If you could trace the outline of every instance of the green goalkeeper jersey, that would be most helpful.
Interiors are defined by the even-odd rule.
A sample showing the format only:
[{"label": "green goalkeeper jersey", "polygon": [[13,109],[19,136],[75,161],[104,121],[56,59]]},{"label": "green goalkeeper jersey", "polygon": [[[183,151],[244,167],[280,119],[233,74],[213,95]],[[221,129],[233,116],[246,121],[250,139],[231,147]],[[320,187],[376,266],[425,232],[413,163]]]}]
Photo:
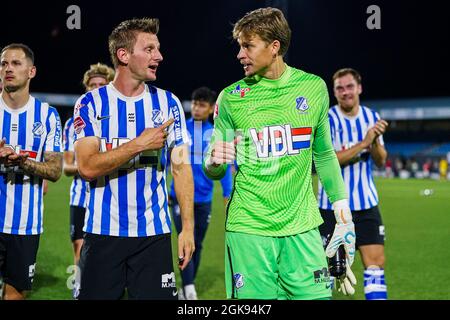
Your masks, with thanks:
[{"label": "green goalkeeper jersey", "polygon": [[[211,146],[217,141],[237,141],[236,150],[236,160],[238,168],[235,178],[233,191],[227,209],[226,230],[266,236],[286,236],[305,232],[318,226],[323,222],[319,212],[312,185],[312,164],[313,156],[322,183],[329,197],[332,202],[347,197],[338,162],[331,141],[328,119],[329,100],[325,82],[319,77],[288,66],[280,78],[273,80],[258,76],[245,78],[224,89],[219,96],[215,110],[214,131],[211,141]],[[214,180],[222,177],[226,169],[224,165],[212,170],[205,170],[206,174]]]}]

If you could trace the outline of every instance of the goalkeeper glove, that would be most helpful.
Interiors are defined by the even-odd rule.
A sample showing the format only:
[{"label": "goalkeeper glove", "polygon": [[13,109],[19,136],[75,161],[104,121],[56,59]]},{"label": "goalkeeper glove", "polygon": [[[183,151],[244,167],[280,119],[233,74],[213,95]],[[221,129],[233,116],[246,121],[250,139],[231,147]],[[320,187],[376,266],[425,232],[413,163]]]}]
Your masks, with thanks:
[{"label": "goalkeeper glove", "polygon": [[346,274],[337,279],[339,285],[339,289],[345,294],[354,294],[354,290],[353,286],[356,285],[356,280],[350,268],[354,261],[355,249],[355,242],[356,238],[354,224],[352,220],[352,215],[346,198],[333,203],[334,211],[336,222],[335,228],[333,234],[325,251],[328,258],[334,257],[339,247],[343,244],[346,252]]},{"label": "goalkeeper glove", "polygon": [[346,269],[346,274],[339,277],[335,277],[335,283],[333,287],[336,288],[338,292],[342,292],[345,295],[353,295],[355,292],[354,286],[356,285],[356,279],[354,275],[349,266],[347,266]]}]

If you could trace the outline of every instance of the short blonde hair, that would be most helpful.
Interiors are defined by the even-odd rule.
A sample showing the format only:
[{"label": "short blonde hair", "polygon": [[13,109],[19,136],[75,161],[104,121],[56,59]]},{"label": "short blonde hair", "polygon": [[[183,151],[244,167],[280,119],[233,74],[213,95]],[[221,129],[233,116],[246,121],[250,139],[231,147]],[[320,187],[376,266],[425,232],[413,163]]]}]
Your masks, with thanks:
[{"label": "short blonde hair", "polygon": [[99,63],[95,64],[90,65],[90,69],[85,72],[83,78],[83,84],[86,90],[88,90],[88,84],[91,78],[96,77],[102,77],[106,79],[107,83],[111,82],[114,78],[115,73],[114,69],[113,69],[105,64]]},{"label": "short blonde hair", "polygon": [[282,11],[276,8],[266,7],[268,8],[262,8],[249,12],[234,25],[233,32],[233,38],[237,40],[241,33],[245,36],[257,35],[264,41],[269,44],[276,40],[280,41],[280,46],[279,55],[284,56],[288,50],[290,44],[291,34],[291,30],[286,19],[283,14]]},{"label": "short blonde hair", "polygon": [[354,69],[350,68],[342,68],[335,72],[332,79],[334,84],[334,82],[335,80],[342,77],[346,76],[347,74],[351,74],[354,78],[358,85],[362,83],[362,78],[359,72]]},{"label": "short blonde hair", "polygon": [[117,50],[121,48],[125,48],[128,52],[133,53],[134,46],[137,40],[137,33],[140,32],[149,33],[157,35],[159,28],[159,19],[155,18],[135,18],[130,20],[126,20],[122,22],[113,30],[108,39],[110,56],[114,66],[115,67],[119,66],[120,62],[117,56]]}]

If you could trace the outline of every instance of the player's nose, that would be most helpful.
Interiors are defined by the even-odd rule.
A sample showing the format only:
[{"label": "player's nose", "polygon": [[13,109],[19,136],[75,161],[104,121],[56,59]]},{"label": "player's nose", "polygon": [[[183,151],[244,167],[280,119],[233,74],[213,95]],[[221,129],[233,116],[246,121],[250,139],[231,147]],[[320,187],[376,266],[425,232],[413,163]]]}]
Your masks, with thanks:
[{"label": "player's nose", "polygon": [[163,60],[163,57],[160,50],[158,49],[157,49],[153,58],[155,60],[159,62]]},{"label": "player's nose", "polygon": [[240,60],[244,59],[246,57],[245,54],[244,50],[241,48],[240,49],[237,55],[237,59]]}]

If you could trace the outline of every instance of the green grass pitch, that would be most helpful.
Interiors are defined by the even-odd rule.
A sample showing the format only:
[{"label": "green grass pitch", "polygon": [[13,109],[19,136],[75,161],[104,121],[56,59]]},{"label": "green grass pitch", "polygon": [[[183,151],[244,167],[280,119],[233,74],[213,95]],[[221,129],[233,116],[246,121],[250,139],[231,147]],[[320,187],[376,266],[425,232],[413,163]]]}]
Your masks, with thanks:
[{"label": "green grass pitch", "polygon": [[[386,278],[389,299],[450,299],[450,287],[447,280],[450,276],[448,265],[450,261],[450,251],[447,246],[450,236],[450,182],[441,181],[384,179],[378,178],[376,182],[380,198],[380,208],[386,228]],[[33,290],[29,295],[29,299],[71,299],[71,291],[66,287],[72,274],[70,267],[73,263],[71,243],[69,237],[69,194],[70,178],[63,177],[55,184],[50,183],[48,193],[45,197],[44,232],[41,238]],[[224,229],[225,217],[220,185],[217,184],[215,189],[212,218],[204,244],[201,263],[196,282],[197,291],[200,299],[210,300],[225,299],[224,273]],[[359,256],[357,256],[353,269],[358,281],[355,296],[350,298],[335,294],[335,299],[364,299],[362,274],[363,270]],[[423,197],[420,192],[424,189],[434,189],[433,195]],[[177,281],[181,280],[177,271]],[[174,240],[174,258],[176,255]]]}]

